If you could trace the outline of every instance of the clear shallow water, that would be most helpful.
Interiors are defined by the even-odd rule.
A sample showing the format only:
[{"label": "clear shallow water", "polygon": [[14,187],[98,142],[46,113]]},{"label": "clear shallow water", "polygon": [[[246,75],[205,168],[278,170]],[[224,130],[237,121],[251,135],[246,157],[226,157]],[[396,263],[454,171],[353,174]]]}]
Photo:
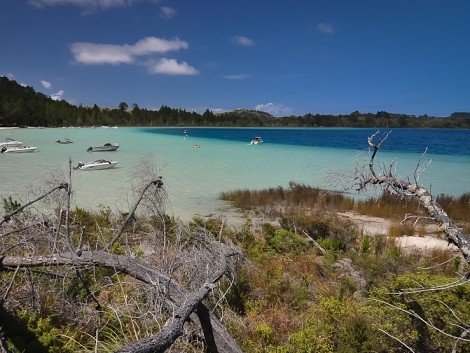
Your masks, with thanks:
[{"label": "clear shallow water", "polygon": [[[217,214],[227,210],[227,205],[216,198],[220,192],[238,189],[257,189],[280,186],[287,187],[290,181],[331,189],[341,187],[328,181],[328,174],[340,170],[353,170],[354,161],[368,161],[367,138],[375,129],[280,129],[217,128],[69,128],[65,129],[28,129],[0,130],[0,142],[7,137],[15,138],[29,145],[39,147],[39,152],[28,154],[0,154],[0,195],[4,197],[11,195],[17,199],[25,196],[30,188],[57,173],[67,174],[68,162],[70,157],[74,166],[81,160],[90,161],[101,158],[119,160],[115,169],[86,172],[74,171],[72,184],[76,192],[74,202],[79,207],[94,208],[99,204],[126,211],[134,199],[130,198],[131,174],[141,158],[150,156],[155,159],[161,171],[170,202],[168,212],[186,221],[196,214],[203,215]],[[421,183],[432,190],[434,194],[443,193],[456,196],[470,191],[470,130],[428,130],[398,129],[393,131],[377,159],[388,163],[395,159],[398,161],[397,173],[405,178],[414,172],[416,162],[427,146],[429,151],[425,158],[433,160],[420,179]],[[118,142],[121,147],[115,152],[87,153],[86,148],[101,145],[107,142]],[[265,141],[263,145],[248,145],[254,136],[262,136]],[[54,142],[67,137],[73,140],[73,144],[61,145]]]}]

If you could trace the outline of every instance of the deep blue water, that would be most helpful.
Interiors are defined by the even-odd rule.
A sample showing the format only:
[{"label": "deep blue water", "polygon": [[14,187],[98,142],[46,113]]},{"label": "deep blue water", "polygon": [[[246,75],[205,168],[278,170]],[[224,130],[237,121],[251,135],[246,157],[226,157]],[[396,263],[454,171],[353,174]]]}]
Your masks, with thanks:
[{"label": "deep blue water", "polygon": [[[244,142],[248,143],[256,136],[261,136],[266,144],[290,145],[362,150],[367,149],[367,138],[378,129],[352,128],[257,128],[141,128],[148,133],[178,136],[184,136],[185,132],[192,137]],[[383,150],[390,151],[397,151],[405,153],[422,153],[427,148],[428,154],[470,156],[470,130],[440,129],[395,129],[393,130],[381,130],[377,136],[377,141],[386,131],[392,131],[383,146]]]}]

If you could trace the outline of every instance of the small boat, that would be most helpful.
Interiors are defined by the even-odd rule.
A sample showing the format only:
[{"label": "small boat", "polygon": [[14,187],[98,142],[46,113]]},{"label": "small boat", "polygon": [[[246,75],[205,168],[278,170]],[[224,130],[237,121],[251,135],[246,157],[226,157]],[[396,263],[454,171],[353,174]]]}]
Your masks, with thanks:
[{"label": "small boat", "polygon": [[5,146],[1,148],[0,152],[3,153],[28,153],[35,152],[37,149],[37,147],[20,146],[6,147]]},{"label": "small boat", "polygon": [[63,144],[70,144],[74,142],[68,138],[64,138],[63,140],[57,140],[56,143]]},{"label": "small boat", "polygon": [[264,142],[262,138],[260,137],[256,137],[252,140],[251,140],[250,144],[260,144]]},{"label": "small boat", "polygon": [[107,143],[102,146],[95,147],[91,146],[86,150],[89,152],[97,152],[112,151],[116,151],[119,147],[120,146],[116,143]]},{"label": "small boat", "polygon": [[0,149],[4,147],[16,147],[23,146],[24,144],[24,143],[7,137],[5,142],[0,142]]},{"label": "small boat", "polygon": [[83,171],[92,170],[100,170],[114,168],[118,162],[119,161],[113,161],[101,159],[100,160],[96,160],[92,162],[86,162],[80,161],[76,167],[73,167],[74,170],[85,170]]}]

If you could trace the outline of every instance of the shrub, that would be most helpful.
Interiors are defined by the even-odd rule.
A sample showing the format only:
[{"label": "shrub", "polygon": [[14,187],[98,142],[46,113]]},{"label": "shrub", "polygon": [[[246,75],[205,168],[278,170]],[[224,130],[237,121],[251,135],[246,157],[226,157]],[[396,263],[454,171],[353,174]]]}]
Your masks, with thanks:
[{"label": "shrub", "polygon": [[268,224],[263,224],[262,228],[268,247],[278,253],[293,253],[298,254],[304,251],[308,248],[308,243],[305,239],[300,236],[296,235],[289,231],[284,229],[275,229],[272,225]]},{"label": "shrub", "polygon": [[8,214],[16,210],[21,207],[21,205],[18,201],[14,200],[13,200],[11,196],[7,196],[9,197],[7,198],[2,197],[3,202],[4,212]]}]

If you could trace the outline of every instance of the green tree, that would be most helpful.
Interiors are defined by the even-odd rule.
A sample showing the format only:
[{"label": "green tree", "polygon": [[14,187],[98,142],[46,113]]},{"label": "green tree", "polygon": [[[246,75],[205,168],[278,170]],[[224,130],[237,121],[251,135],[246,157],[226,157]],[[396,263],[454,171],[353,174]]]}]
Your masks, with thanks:
[{"label": "green tree", "polygon": [[125,102],[121,102],[118,107],[120,111],[124,111],[128,109],[128,104]]}]

